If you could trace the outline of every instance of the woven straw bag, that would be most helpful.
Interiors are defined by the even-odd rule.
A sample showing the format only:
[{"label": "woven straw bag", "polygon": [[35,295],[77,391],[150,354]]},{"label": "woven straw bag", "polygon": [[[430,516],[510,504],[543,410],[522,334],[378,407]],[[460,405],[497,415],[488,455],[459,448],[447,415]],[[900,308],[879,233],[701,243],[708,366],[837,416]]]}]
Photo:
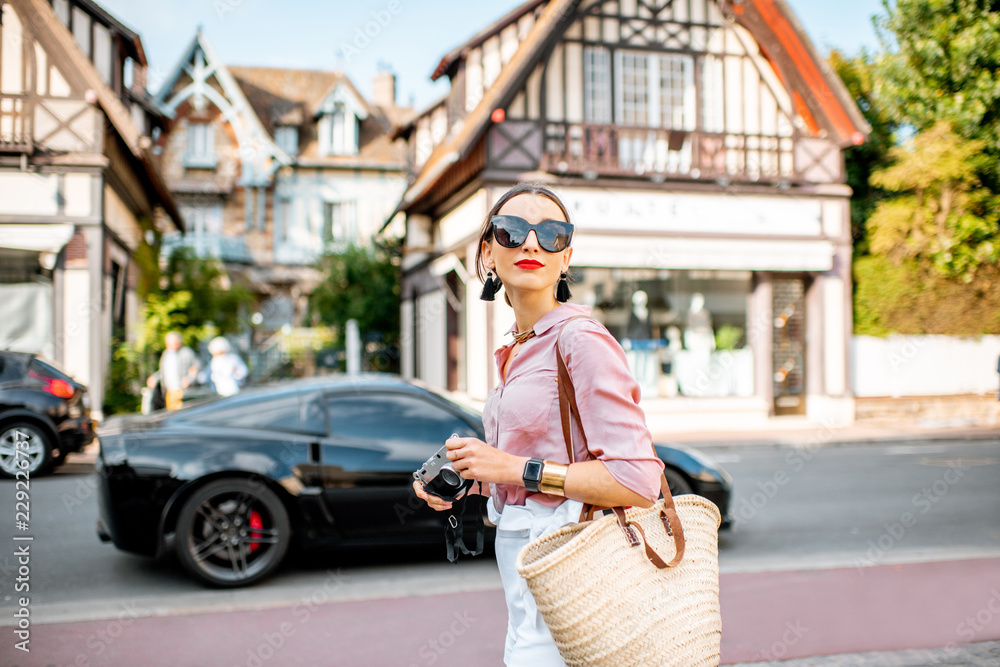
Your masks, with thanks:
[{"label": "woven straw bag", "polygon": [[[594,507],[586,508],[580,522],[534,540],[521,551],[516,562],[517,570],[525,580],[566,664],[594,667],[654,666],[698,667],[719,665],[721,636],[718,566],[718,529],[722,518],[715,504],[695,494],[672,498],[665,478],[661,476],[662,498],[650,508],[613,508],[616,513],[593,520]],[[557,341],[562,426],[571,462],[574,458],[570,432],[571,412],[583,434],[571,381]]]}]

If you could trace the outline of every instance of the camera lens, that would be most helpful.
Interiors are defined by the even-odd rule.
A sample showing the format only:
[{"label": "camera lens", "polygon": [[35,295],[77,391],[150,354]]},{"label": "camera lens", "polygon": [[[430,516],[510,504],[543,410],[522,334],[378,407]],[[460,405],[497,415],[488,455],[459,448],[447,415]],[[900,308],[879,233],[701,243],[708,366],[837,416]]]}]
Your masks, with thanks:
[{"label": "camera lens", "polygon": [[440,477],[443,482],[449,486],[454,487],[462,486],[462,479],[453,469],[445,468],[440,471]]}]

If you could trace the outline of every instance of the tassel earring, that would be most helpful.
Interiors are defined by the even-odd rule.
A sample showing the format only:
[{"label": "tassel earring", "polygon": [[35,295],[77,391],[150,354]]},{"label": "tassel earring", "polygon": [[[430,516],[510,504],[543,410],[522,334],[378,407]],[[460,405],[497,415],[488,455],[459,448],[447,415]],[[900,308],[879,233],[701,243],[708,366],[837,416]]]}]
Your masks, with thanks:
[{"label": "tassel earring", "polygon": [[557,287],[556,297],[557,301],[564,303],[568,301],[572,296],[568,286],[567,273],[562,272]]},{"label": "tassel earring", "polygon": [[492,271],[489,271],[480,298],[485,301],[494,301],[495,295],[502,288],[502,283],[498,276],[494,277]]}]

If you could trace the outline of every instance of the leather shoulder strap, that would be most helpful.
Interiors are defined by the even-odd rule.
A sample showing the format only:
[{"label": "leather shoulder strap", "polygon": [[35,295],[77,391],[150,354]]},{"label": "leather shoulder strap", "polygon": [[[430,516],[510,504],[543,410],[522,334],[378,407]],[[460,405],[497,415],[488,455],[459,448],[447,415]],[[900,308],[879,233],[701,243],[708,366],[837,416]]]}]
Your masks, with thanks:
[{"label": "leather shoulder strap", "polygon": [[[682,526],[665,475],[661,474],[660,484],[665,506],[660,515],[669,535],[673,537],[675,545],[675,556],[668,562],[664,561],[649,544],[639,524],[628,521],[623,508],[613,508],[618,518],[619,523],[628,535],[635,535],[630,530],[630,526],[636,528],[643,537],[642,541],[648,558],[659,569],[674,567],[681,562],[685,549],[685,540]],[[561,350],[561,338],[566,325],[574,319],[593,319],[583,315],[579,315],[567,319],[560,328],[556,343],[561,424],[570,463],[576,462],[572,440],[571,418],[576,421],[584,443],[589,453],[589,447],[577,404],[573,383]],[[581,514],[581,521],[592,518],[596,506],[585,504]],[[656,457],[655,445],[653,451]]]},{"label": "leather shoulder strap", "polygon": [[561,326],[557,336],[556,347],[558,374],[558,388],[562,429],[570,463],[575,462],[575,453],[572,441],[571,416],[575,418],[586,447],[587,443],[586,437],[580,417],[575,396],[575,392],[561,348],[561,338],[567,324],[575,319],[592,319],[583,315],[578,315],[567,319]]}]

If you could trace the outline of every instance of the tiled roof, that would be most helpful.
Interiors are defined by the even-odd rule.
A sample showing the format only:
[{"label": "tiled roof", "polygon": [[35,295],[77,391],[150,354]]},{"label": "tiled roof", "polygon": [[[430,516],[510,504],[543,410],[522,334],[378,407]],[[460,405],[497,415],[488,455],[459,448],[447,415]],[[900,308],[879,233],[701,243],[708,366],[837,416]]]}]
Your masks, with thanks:
[{"label": "tiled roof", "polygon": [[[403,142],[393,143],[388,135],[397,119],[406,120],[412,115],[412,109],[397,107],[385,108],[373,106],[363,98],[346,76],[338,71],[329,71],[227,66],[266,131],[273,139],[275,126],[281,124],[299,125],[300,135],[300,159],[306,159],[312,164],[392,163],[402,165],[405,161],[406,148]],[[320,155],[317,138],[317,127],[313,114],[323,101],[339,85],[346,85],[368,107],[369,115],[361,124],[358,155],[347,157],[325,157]]]}]

